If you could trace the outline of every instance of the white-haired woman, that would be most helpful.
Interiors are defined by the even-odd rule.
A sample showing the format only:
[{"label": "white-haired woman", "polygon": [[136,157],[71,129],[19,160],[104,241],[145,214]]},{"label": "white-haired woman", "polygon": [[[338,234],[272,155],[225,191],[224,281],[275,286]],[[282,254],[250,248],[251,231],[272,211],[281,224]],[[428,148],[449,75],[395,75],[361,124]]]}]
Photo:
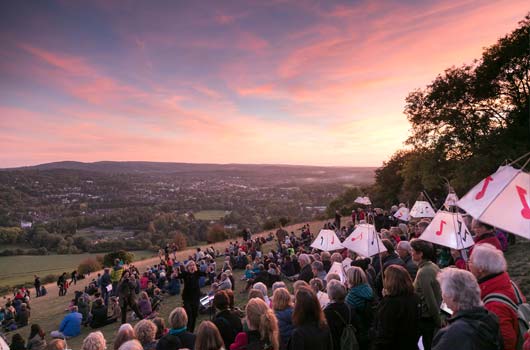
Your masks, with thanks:
[{"label": "white-haired woman", "polygon": [[517,345],[517,339],[519,330],[517,313],[505,302],[495,300],[488,300],[488,295],[494,293],[501,294],[513,303],[518,304],[519,302],[516,296],[516,290],[522,296],[517,287],[512,283],[506,270],[507,266],[503,253],[492,245],[486,243],[475,246],[472,254],[468,263],[470,270],[477,279],[481,290],[481,298],[485,303],[485,308],[493,313],[498,317],[505,350],[515,350]]},{"label": "white-haired woman", "polygon": [[453,312],[452,317],[448,321],[448,326],[439,330],[433,340],[432,347],[433,350],[474,349],[481,350],[497,350],[502,349],[502,341],[498,321],[496,317],[484,308],[480,297],[480,288],[473,274],[467,271],[455,268],[446,268],[437,276],[441,287],[443,299],[447,305]]},{"label": "white-haired woman", "polygon": [[82,348],[82,350],[105,350],[106,348],[106,341],[101,331],[91,332],[83,341]]}]

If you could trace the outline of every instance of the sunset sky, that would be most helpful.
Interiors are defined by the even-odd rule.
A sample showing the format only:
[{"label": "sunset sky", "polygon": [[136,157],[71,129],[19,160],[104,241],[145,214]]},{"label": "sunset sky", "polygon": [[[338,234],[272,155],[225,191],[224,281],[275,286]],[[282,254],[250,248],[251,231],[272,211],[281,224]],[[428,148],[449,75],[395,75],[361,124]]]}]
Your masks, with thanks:
[{"label": "sunset sky", "polygon": [[482,49],[514,29],[530,9],[528,0],[490,1],[349,1],[345,2],[317,1],[35,1],[2,1],[0,8],[0,168],[67,160],[88,161],[111,160],[133,160],[207,163],[259,163],[358,166],[379,166],[401,147],[410,127],[403,113],[405,96],[414,89],[424,87],[446,68],[467,63],[480,56]]}]

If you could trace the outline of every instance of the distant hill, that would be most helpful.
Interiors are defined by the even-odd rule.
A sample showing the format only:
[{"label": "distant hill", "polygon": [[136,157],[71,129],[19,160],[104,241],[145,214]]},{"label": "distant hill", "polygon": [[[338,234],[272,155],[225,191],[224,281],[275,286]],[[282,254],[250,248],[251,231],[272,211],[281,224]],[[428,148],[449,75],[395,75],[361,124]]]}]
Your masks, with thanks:
[{"label": "distant hill", "polygon": [[299,175],[306,177],[313,175],[318,178],[346,178],[354,174],[358,177],[373,177],[376,167],[335,167],[313,166],[289,165],[245,164],[206,164],[184,163],[129,161],[122,162],[118,161],[104,161],[89,163],[70,161],[61,161],[25,167],[1,169],[5,171],[44,170],[56,170],[60,169],[112,173],[220,173],[244,173],[248,174],[255,173],[261,176],[268,174]]}]

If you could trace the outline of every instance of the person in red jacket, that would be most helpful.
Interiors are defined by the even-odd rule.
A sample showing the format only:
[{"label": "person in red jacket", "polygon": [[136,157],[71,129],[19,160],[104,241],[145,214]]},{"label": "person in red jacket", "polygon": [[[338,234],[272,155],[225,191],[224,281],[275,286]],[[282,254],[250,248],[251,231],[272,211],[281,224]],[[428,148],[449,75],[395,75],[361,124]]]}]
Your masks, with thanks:
[{"label": "person in red jacket", "polygon": [[[487,243],[492,245],[499,250],[502,251],[502,247],[498,239],[495,234],[494,227],[485,223],[481,222],[477,220],[473,220],[472,225],[472,230],[475,234],[475,246],[482,244]],[[473,250],[473,246],[470,251],[470,257]]]},{"label": "person in red jacket", "polygon": [[469,269],[477,278],[481,291],[481,298],[485,303],[484,307],[498,317],[505,350],[516,350],[519,329],[517,313],[509,306],[501,301],[487,301],[487,297],[493,293],[504,295],[516,304],[518,303],[514,288],[518,288],[511,282],[509,275],[506,271],[507,265],[502,251],[490,244],[484,243],[485,244],[476,245],[470,258],[469,263]]}]

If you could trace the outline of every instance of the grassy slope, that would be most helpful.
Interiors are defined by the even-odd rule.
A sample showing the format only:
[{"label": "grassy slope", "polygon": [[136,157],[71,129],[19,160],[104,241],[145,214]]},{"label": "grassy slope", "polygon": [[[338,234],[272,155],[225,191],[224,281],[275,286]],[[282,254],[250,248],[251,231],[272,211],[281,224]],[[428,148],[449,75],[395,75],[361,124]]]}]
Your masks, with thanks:
[{"label": "grassy slope", "polygon": [[[31,304],[32,309],[31,312],[30,324],[35,323],[40,324],[47,335],[46,339],[49,341],[49,332],[57,329],[66,312],[66,308],[70,300],[73,296],[75,290],[82,290],[91,278],[85,280],[79,281],[78,285],[70,288],[66,297],[58,297],[58,292],[55,284],[46,285],[50,294],[42,298],[32,299]],[[234,278],[236,282],[235,299],[236,305],[243,309],[247,300],[247,294],[240,294],[240,292],[245,286],[245,282],[240,281],[243,271],[241,270],[234,270]],[[177,306],[182,306],[182,301],[181,296],[166,296],[163,303],[159,314],[167,321],[170,312]],[[107,341],[107,348],[112,350],[112,344],[115,334],[119,327],[119,323],[115,323],[97,330],[102,331]],[[88,327],[82,329],[81,335],[68,341],[68,347],[71,349],[81,349],[83,339],[93,330]],[[158,258],[152,258],[135,263],[141,272],[145,271],[146,267],[158,262]],[[311,222],[311,231],[316,234],[322,226],[323,222]],[[28,326],[16,331],[22,335],[26,341],[30,330]],[[178,258],[182,259],[195,250],[192,248],[178,254]],[[228,242],[221,242],[214,245],[216,249],[224,249]],[[268,252],[273,246],[274,242],[269,242],[264,247],[264,251]],[[286,227],[287,230],[293,231],[302,226],[302,224]],[[220,257],[217,261],[219,267],[222,266],[224,258]],[[202,320],[208,317],[202,316],[198,319],[197,326]],[[11,332],[8,336],[9,341],[11,341]],[[261,233],[261,235],[268,234],[269,231]],[[206,292],[209,286],[202,290]],[[295,231],[299,234],[301,231]]]},{"label": "grassy slope", "polygon": [[[43,298],[39,298],[32,301],[32,315],[29,323],[37,323],[41,325],[48,335],[50,331],[58,328],[60,322],[65,313],[65,309],[71,296],[72,298],[74,288],[69,291],[67,296],[63,298],[57,297],[57,288],[52,284],[49,289],[51,294]],[[510,246],[510,250],[506,255],[508,261],[512,278],[520,285],[525,295],[530,296],[530,275],[528,272],[530,265],[530,256],[528,253],[530,246],[530,241],[522,239],[518,239],[517,246]],[[164,300],[159,314],[167,321],[170,312],[177,306],[182,306],[182,300],[180,296],[169,297],[168,295]],[[245,286],[244,282],[240,281],[242,274],[242,270],[235,270],[234,273],[236,284],[235,296],[236,300],[236,305],[243,309],[247,300],[247,295],[239,293]],[[100,329],[103,333],[107,341],[107,348],[112,350],[112,344],[116,332],[119,327],[119,322]],[[74,349],[80,349],[84,338],[87,334],[91,332],[91,328],[83,328],[81,335],[68,341],[69,348]],[[149,259],[136,263],[142,273],[146,267],[152,264],[158,259]],[[323,222],[313,222],[311,225],[311,232],[317,233]],[[29,327],[25,327],[17,331],[26,339],[29,333]],[[271,241],[264,246],[264,251],[267,252],[274,246]],[[290,231],[296,229],[302,225],[294,225],[287,228]],[[180,253],[179,259],[189,253],[189,250]],[[220,248],[225,246],[227,242],[223,242],[216,245]],[[217,258],[218,266],[220,266],[224,258]],[[197,325],[203,320],[208,316],[200,316]],[[82,287],[88,282],[84,281],[77,286]],[[10,341],[11,335],[8,336]],[[203,291],[207,291],[206,287]]]},{"label": "grassy slope", "polygon": [[[49,274],[59,274],[63,272],[70,272],[76,269],[80,262],[89,257],[99,255],[104,255],[104,253],[92,254],[85,254],[61,255],[55,255],[35,256],[25,255],[4,257],[0,257],[0,286],[11,286],[33,281],[33,275],[36,274],[42,278]],[[142,260],[157,254],[155,252],[147,251],[135,251],[135,260]]]}]

